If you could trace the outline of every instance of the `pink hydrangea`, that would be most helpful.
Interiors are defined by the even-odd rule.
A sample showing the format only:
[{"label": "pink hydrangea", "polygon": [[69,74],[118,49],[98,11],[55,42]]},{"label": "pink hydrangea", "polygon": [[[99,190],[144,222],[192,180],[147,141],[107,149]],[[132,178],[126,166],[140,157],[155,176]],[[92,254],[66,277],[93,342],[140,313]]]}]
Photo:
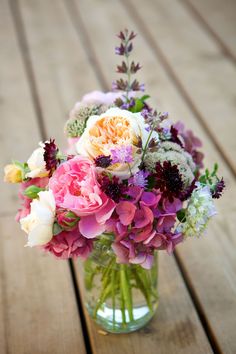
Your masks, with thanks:
[{"label": "pink hydrangea", "polygon": [[93,241],[82,236],[77,228],[73,229],[75,230],[69,231],[63,231],[57,235],[53,237],[51,241],[44,246],[43,247],[44,250],[54,254],[57,258],[64,259],[81,257],[86,259],[91,252],[93,247]]},{"label": "pink hydrangea", "polygon": [[146,247],[140,247],[140,245],[135,245],[134,243],[123,240],[124,241],[113,243],[112,247],[114,252],[116,255],[117,259],[117,263],[128,264],[128,263],[141,265],[142,267],[146,269],[150,269],[152,266],[153,261],[154,257],[151,250]]},{"label": "pink hydrangea", "polygon": [[21,208],[18,211],[15,218],[17,222],[21,221],[19,220],[27,216],[30,212],[30,205],[32,201],[33,200],[24,195],[24,190],[30,186],[34,185],[40,188],[44,188],[48,185],[48,181],[49,181],[48,177],[44,177],[42,178],[35,178],[31,179],[28,181],[21,183],[19,191],[19,197],[22,202]]},{"label": "pink hydrangea", "polygon": [[96,170],[93,164],[88,158],[81,156],[77,156],[60,165],[51,178],[49,182],[49,187],[53,192],[57,207],[63,208],[71,211],[80,217],[79,226],[81,234],[88,238],[94,238],[106,230],[106,222],[110,217],[116,205],[101,189],[96,177]]},{"label": "pink hydrangea", "polygon": [[131,199],[124,201],[120,201],[115,209],[116,211],[109,223],[110,231],[114,232],[115,236],[115,241],[112,246],[117,258],[117,263],[126,263],[139,264],[144,268],[150,269],[153,261],[153,251],[163,249],[169,253],[173,252],[174,248],[178,243],[183,241],[183,237],[181,233],[171,232],[177,220],[177,213],[182,207],[182,202],[175,198],[172,203],[167,199],[162,197],[162,195],[158,190],[148,191],[144,191],[141,187],[130,187],[127,193]]},{"label": "pink hydrangea", "polygon": [[123,94],[123,92],[107,92],[105,93],[101,91],[96,90],[86,94],[83,96],[81,101],[76,103],[73,109],[69,115],[73,116],[74,112],[78,110],[80,107],[84,107],[84,105],[105,105],[109,106],[112,105],[117,98],[121,98]]},{"label": "pink hydrangea", "polygon": [[182,233],[177,233],[167,232],[165,233],[156,233],[149,238],[144,242],[145,245],[149,247],[153,247],[158,250],[165,250],[170,254],[172,253],[174,249],[177,244],[183,241],[183,237]]}]

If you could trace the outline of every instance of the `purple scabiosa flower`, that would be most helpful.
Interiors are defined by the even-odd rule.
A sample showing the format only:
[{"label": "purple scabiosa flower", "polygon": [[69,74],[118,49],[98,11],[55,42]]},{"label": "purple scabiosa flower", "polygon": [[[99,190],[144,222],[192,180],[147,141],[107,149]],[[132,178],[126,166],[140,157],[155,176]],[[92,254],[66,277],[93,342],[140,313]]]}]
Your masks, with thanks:
[{"label": "purple scabiosa flower", "polygon": [[225,187],[225,183],[223,179],[223,178],[217,182],[215,186],[213,191],[212,192],[212,198],[220,199],[218,198],[220,198]]},{"label": "purple scabiosa flower", "polygon": [[50,173],[49,176],[51,176],[52,172],[55,170],[59,161],[59,160],[57,157],[59,150],[55,143],[55,140],[50,139],[50,141],[44,143],[44,159],[46,166],[46,170],[51,172]]},{"label": "purple scabiosa flower", "polygon": [[131,163],[133,162],[132,151],[132,146],[128,145],[123,145],[118,148],[115,149],[111,149],[112,159],[112,163]]},{"label": "purple scabiosa flower", "polygon": [[98,156],[97,156],[95,160],[94,159],[95,164],[97,167],[106,168],[110,166],[112,162],[111,156],[110,155],[106,156],[104,155],[100,155]]},{"label": "purple scabiosa flower", "polygon": [[143,188],[147,187],[148,182],[147,179],[148,175],[149,177],[149,173],[148,171],[140,170],[130,178],[129,179],[128,181],[130,185],[138,186],[139,187]]}]

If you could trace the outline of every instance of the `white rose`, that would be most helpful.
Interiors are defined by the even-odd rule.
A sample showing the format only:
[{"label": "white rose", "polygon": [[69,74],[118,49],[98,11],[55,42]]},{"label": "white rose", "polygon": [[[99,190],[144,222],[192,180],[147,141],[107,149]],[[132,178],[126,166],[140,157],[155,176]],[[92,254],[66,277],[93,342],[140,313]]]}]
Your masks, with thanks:
[{"label": "white rose", "polygon": [[[93,159],[100,155],[111,155],[111,150],[118,148],[123,145],[128,146],[132,146],[132,153],[133,161],[130,166],[132,173],[136,173],[141,160],[142,155],[137,153],[137,144],[141,138],[143,149],[145,146],[150,133],[147,130],[147,126],[141,113],[134,113],[118,108],[111,108],[99,116],[92,116],[88,119],[85,131],[84,132],[76,144],[76,149],[77,153],[90,158]],[[129,166],[126,164],[117,163],[106,168],[110,173],[124,179],[130,177],[130,173]],[[158,133],[153,132],[152,137],[158,138]]]},{"label": "white rose", "polygon": [[26,175],[27,178],[33,178],[40,177],[44,177],[48,175],[48,170],[47,172],[46,167],[44,159],[44,143],[39,143],[40,147],[34,150],[27,162],[30,170]]},{"label": "white rose", "polygon": [[31,204],[31,211],[29,215],[21,219],[20,222],[22,230],[28,234],[28,242],[26,246],[34,247],[33,246],[43,245],[47,243],[52,239],[53,235],[53,225],[55,217],[55,212],[56,208],[53,194],[51,190],[47,191],[42,191],[38,193],[39,199],[34,199]]}]

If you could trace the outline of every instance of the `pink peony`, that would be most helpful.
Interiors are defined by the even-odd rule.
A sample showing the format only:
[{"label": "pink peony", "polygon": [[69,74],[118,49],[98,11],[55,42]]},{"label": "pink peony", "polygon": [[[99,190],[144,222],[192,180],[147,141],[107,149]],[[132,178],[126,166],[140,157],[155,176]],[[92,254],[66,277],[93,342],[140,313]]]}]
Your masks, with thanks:
[{"label": "pink peony", "polygon": [[80,156],[76,156],[60,165],[53,175],[49,182],[49,187],[53,192],[57,206],[71,211],[80,217],[79,228],[82,235],[88,238],[93,238],[105,231],[106,227],[105,223],[110,217],[115,207],[115,203],[102,191],[96,177],[96,171],[94,166],[88,158]]},{"label": "pink peony", "polygon": [[93,247],[93,242],[82,236],[79,232],[78,228],[73,229],[75,230],[69,231],[63,231],[57,235],[53,237],[51,241],[46,244],[43,248],[44,250],[54,254],[57,258],[64,259],[80,257],[86,259],[91,252]]},{"label": "pink peony", "polygon": [[24,190],[30,186],[34,185],[40,188],[44,188],[48,185],[48,181],[49,181],[48,177],[44,177],[42,178],[35,178],[31,179],[28,181],[21,183],[19,191],[19,197],[22,201],[22,205],[21,209],[19,209],[17,214],[15,218],[17,222],[21,221],[19,220],[27,216],[30,212],[30,205],[32,201],[33,200],[24,195]]}]

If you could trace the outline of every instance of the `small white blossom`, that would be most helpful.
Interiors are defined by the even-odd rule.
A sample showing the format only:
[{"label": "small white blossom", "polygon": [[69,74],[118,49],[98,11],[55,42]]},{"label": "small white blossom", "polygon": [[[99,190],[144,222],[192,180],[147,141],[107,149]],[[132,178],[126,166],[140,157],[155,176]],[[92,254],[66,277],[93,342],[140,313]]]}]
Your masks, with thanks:
[{"label": "small white blossom", "polygon": [[33,246],[43,245],[47,243],[52,239],[53,235],[53,225],[55,216],[55,212],[56,208],[53,194],[51,190],[47,191],[43,191],[38,193],[39,199],[34,199],[31,203],[31,211],[29,215],[21,219],[20,222],[22,230],[28,234],[28,242],[26,246],[34,247]]},{"label": "small white blossom", "polygon": [[46,165],[44,159],[44,143],[41,142],[39,143],[40,147],[36,149],[35,149],[30,157],[27,162],[30,170],[31,171],[26,174],[27,179],[28,178],[44,177],[48,175],[48,171],[46,169]]},{"label": "small white blossom", "polygon": [[216,214],[216,210],[214,204],[209,187],[205,186],[203,187],[199,184],[197,188],[193,192],[188,205],[186,215],[186,222],[181,225],[181,229],[182,233],[186,236],[199,236],[205,229],[209,220],[212,216]]}]

